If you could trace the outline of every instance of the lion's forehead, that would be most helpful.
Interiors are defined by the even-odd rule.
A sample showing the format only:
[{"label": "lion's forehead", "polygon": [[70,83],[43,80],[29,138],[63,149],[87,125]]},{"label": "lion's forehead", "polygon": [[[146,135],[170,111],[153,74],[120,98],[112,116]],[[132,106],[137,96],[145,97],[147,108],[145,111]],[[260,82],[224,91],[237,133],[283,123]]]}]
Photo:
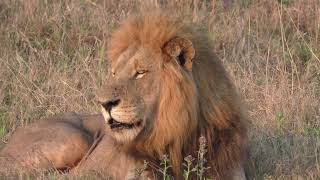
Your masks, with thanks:
[{"label": "lion's forehead", "polygon": [[135,58],[133,58],[137,53],[137,49],[133,47],[129,47],[131,48],[128,48],[119,55],[119,57],[111,61],[111,66],[112,72],[115,72],[119,70],[119,69],[123,69],[123,67],[127,66]]},{"label": "lion's forehead", "polygon": [[133,69],[144,68],[151,68],[159,65],[160,61],[157,59],[161,59],[161,54],[149,48],[143,47],[139,47],[133,46],[135,47],[130,47],[121,53],[119,57],[111,62],[111,68],[112,72],[116,73],[119,72],[127,72]]}]

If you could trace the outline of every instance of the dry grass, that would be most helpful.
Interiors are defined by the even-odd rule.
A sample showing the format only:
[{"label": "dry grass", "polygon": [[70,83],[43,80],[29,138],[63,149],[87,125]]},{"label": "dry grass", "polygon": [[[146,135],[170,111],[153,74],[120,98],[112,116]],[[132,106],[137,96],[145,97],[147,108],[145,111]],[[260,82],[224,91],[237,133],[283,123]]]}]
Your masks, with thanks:
[{"label": "dry grass", "polygon": [[[251,162],[255,179],[320,179],[320,4],[319,0],[241,0],[237,1],[227,0],[208,1],[192,0],[162,0],[161,4],[154,0],[149,3],[174,8],[177,13],[182,14],[189,20],[199,22],[210,29],[209,35],[214,42],[214,49],[225,65],[249,108],[250,128]],[[120,21],[143,4],[150,4],[145,1],[123,0],[62,0],[58,1],[46,0],[1,0],[0,6],[0,137],[4,143],[15,128],[40,118],[67,111],[88,112],[98,112],[94,94],[96,89],[100,86],[106,72],[105,45],[111,32]]]}]

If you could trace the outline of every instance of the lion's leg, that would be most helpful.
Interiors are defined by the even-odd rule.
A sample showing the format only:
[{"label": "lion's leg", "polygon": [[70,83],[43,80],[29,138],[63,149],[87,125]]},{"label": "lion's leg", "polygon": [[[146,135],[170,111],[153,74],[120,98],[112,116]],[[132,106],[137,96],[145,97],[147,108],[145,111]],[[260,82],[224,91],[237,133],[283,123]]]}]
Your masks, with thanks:
[{"label": "lion's leg", "polygon": [[106,133],[97,144],[97,145],[86,157],[81,163],[71,171],[71,175],[77,176],[86,175],[91,175],[106,178],[104,179],[112,178],[110,179],[137,180],[135,179],[144,180],[151,180],[155,179],[150,171],[144,168],[144,162],[136,159],[128,153],[122,151],[120,146],[116,144],[112,138]]},{"label": "lion's leg", "polygon": [[0,152],[0,164],[10,164],[10,168],[6,168],[9,166],[0,166],[0,172],[4,173],[5,169],[13,171],[22,169],[26,171],[30,171],[42,169],[46,170],[51,168],[62,169],[67,169],[75,166],[88,151],[93,141],[93,134],[99,125],[99,123],[89,120],[93,117],[85,117],[84,120],[72,113],[68,113],[45,121],[39,121],[25,127],[19,129],[14,133],[9,142]]}]

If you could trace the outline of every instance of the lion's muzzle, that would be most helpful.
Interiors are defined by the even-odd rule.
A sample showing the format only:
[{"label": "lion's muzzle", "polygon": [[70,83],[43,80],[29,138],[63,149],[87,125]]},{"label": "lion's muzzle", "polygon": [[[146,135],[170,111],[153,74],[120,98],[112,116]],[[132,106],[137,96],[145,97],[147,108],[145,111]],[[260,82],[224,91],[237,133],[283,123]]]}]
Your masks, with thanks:
[{"label": "lion's muzzle", "polygon": [[141,120],[135,121],[134,122],[135,116],[135,108],[129,108],[126,110],[119,110],[123,108],[119,107],[120,99],[116,99],[118,100],[107,101],[103,103],[101,103],[102,110],[105,120],[109,126],[111,130],[117,131],[120,130],[126,129],[130,129],[141,126]]}]

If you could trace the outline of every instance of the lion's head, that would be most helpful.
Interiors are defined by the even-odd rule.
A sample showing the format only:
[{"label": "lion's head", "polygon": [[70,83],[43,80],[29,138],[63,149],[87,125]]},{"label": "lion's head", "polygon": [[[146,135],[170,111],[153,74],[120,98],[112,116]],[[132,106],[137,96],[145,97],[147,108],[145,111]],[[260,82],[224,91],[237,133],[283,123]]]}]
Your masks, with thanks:
[{"label": "lion's head", "polygon": [[240,145],[245,137],[245,130],[241,120],[242,116],[235,91],[220,63],[211,51],[207,37],[203,31],[194,31],[182,23],[158,12],[154,12],[131,17],[122,23],[118,30],[114,32],[108,45],[109,70],[104,86],[100,89],[98,96],[109,134],[120,144],[129,145],[137,151],[156,159],[165,154],[169,154],[174,171],[179,174],[182,158],[196,148],[198,136],[203,135],[207,138],[209,154],[215,168],[219,172],[238,163],[244,146]]},{"label": "lion's head", "polygon": [[[103,114],[108,124],[108,129],[117,141],[123,143],[131,142],[138,138],[143,138],[143,136],[149,136],[162,126],[166,127],[159,133],[164,137],[173,133],[167,127],[173,128],[177,131],[187,128],[192,129],[196,126],[197,102],[197,95],[196,86],[192,77],[192,63],[195,53],[192,43],[187,36],[174,21],[169,21],[168,18],[162,17],[157,14],[153,14],[153,16],[135,17],[124,22],[119,30],[113,34],[109,47],[108,54],[110,61],[110,68],[105,85],[101,90],[99,94]],[[185,136],[184,132],[180,132],[178,136]],[[166,137],[166,141],[174,137]]]}]

